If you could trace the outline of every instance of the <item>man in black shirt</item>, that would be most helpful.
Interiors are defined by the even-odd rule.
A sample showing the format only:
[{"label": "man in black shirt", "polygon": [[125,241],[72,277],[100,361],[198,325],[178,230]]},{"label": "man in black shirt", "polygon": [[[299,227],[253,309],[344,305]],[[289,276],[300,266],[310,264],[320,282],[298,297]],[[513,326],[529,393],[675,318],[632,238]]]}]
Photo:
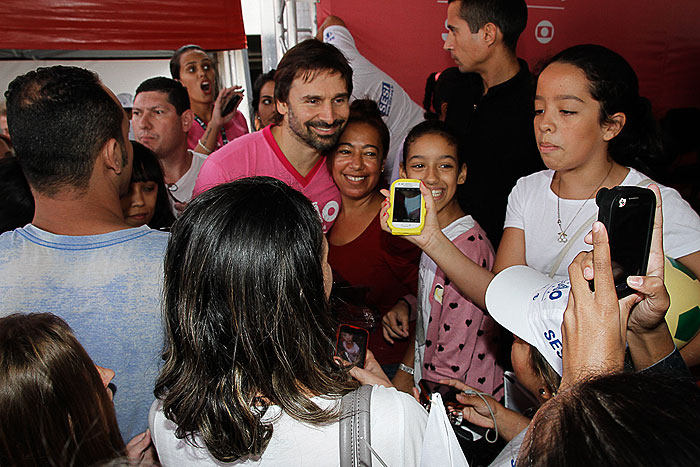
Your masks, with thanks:
[{"label": "man in black shirt", "polygon": [[467,73],[467,84],[460,94],[459,102],[448,102],[446,121],[459,135],[461,151],[468,168],[467,180],[458,196],[462,207],[475,218],[487,233],[496,249],[502,235],[508,195],[519,178],[544,168],[535,140],[533,126],[533,80],[526,62],[517,58],[515,52],[517,41],[527,22],[527,8],[525,0],[449,0],[447,19],[449,33],[443,48],[449,51],[461,72]]}]

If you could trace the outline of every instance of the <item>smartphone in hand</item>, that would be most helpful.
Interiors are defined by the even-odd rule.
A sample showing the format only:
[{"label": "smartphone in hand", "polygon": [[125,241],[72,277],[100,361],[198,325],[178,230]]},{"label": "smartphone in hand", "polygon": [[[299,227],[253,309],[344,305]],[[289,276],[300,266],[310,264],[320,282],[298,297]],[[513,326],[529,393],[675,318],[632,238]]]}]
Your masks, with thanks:
[{"label": "smartphone in hand", "polygon": [[365,329],[346,324],[342,324],[338,327],[336,339],[336,355],[360,368],[364,368],[369,333]]},{"label": "smartphone in hand", "polygon": [[618,186],[611,189],[601,188],[596,197],[596,202],[599,208],[598,218],[607,228],[614,281],[618,298],[622,298],[635,292],[626,283],[627,276],[636,275],[646,275],[651,243],[655,213],[656,200],[653,190],[634,186]]},{"label": "smartphone in hand", "polygon": [[221,113],[223,118],[229,114],[235,110],[242,99],[242,96],[239,94],[234,94],[229,100],[225,106],[224,107]]},{"label": "smartphone in hand", "polygon": [[420,181],[413,179],[398,179],[392,183],[390,193],[390,204],[388,224],[393,235],[417,235],[421,233],[425,222],[425,201],[420,190]]},{"label": "smartphone in hand", "polygon": [[442,384],[424,379],[421,379],[418,384],[420,392],[419,397],[422,405],[430,404],[431,395],[434,393],[440,393],[443,403],[460,409],[465,406],[457,401],[456,396],[461,393],[461,391],[451,386]]}]

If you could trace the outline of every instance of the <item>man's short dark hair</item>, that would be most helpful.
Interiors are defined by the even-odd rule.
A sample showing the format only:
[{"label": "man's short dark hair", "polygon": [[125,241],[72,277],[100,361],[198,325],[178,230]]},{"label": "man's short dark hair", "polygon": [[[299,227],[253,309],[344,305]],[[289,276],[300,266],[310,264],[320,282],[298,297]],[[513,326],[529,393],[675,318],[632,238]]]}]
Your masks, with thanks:
[{"label": "man's short dark hair", "polygon": [[177,80],[180,79],[180,59],[183,54],[191,50],[199,50],[206,53],[200,46],[193,44],[188,44],[190,45],[185,45],[176,50],[171,58],[169,65],[170,70],[172,78]]},{"label": "man's short dark hair", "polygon": [[300,77],[306,82],[311,81],[320,73],[330,72],[335,73],[340,73],[346,84],[348,98],[352,92],[352,69],[343,54],[334,46],[315,39],[308,39],[289,49],[282,58],[275,73],[275,99],[279,102],[287,102],[290,88],[294,79]]},{"label": "man's short dark hair", "polygon": [[115,138],[123,148],[125,144],[122,133],[122,123],[126,117],[121,107],[108,92],[94,72],[79,67],[54,66],[39,68],[16,78],[11,82],[5,94],[8,108],[8,123],[17,157],[31,186],[38,191],[50,196],[63,187],[85,189],[88,185],[97,155],[110,138]]},{"label": "man's short dark hair", "polygon": [[460,7],[460,17],[467,22],[472,33],[477,33],[486,23],[493,23],[502,31],[504,44],[513,52],[515,51],[519,37],[526,27],[528,14],[526,0],[448,0],[448,3],[461,2]]},{"label": "man's short dark hair", "polygon": [[146,80],[140,84],[136,90],[135,97],[144,92],[161,92],[167,95],[168,102],[174,106],[178,115],[183,115],[181,114],[190,108],[190,103],[188,93],[185,87],[179,82],[169,78],[163,77],[155,77]]}]

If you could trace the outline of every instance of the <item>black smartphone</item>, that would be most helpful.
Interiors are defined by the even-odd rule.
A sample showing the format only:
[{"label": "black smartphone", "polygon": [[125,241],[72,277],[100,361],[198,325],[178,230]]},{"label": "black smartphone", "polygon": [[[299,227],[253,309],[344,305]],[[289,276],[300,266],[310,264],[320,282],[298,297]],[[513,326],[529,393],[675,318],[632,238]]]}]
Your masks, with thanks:
[{"label": "black smartphone", "polygon": [[338,326],[336,341],[336,355],[349,362],[361,368],[364,368],[369,333],[366,329],[346,324],[342,324]]},{"label": "black smartphone", "polygon": [[440,393],[450,423],[456,427],[461,428],[454,433],[460,438],[470,441],[474,441],[485,435],[488,429],[474,424],[463,419],[462,409],[466,406],[455,399],[457,395],[463,392],[451,386],[442,384],[425,379],[421,379],[418,384],[420,390],[419,397],[421,405],[429,411],[431,403],[430,398],[433,393]]},{"label": "black smartphone", "polygon": [[440,393],[444,404],[460,408],[465,407],[457,401],[456,396],[463,392],[451,386],[442,384],[424,379],[421,379],[418,384],[419,385],[420,393],[419,397],[422,405],[430,404],[430,398],[433,393]]},{"label": "black smartphone", "polygon": [[234,94],[229,100],[225,106],[221,113],[223,117],[229,114],[234,111],[242,99],[242,96],[239,94]]},{"label": "black smartphone", "polygon": [[654,223],[656,199],[653,190],[634,186],[618,186],[611,189],[601,188],[596,197],[596,203],[599,208],[598,218],[606,227],[608,234],[613,274],[618,298],[622,298],[634,292],[626,283],[627,277],[633,275],[646,275]]}]

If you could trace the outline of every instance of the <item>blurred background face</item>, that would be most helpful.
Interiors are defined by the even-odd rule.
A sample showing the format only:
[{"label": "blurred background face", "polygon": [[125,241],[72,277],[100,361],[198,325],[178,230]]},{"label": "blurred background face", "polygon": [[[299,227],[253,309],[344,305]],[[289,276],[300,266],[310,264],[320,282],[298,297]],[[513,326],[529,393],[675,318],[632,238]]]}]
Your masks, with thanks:
[{"label": "blurred background face", "polygon": [[258,122],[260,129],[273,123],[274,116],[276,111],[275,109],[274,96],[274,81],[268,81],[261,87],[260,97],[257,110]]},{"label": "blurred background face", "polygon": [[10,146],[6,140],[2,138],[0,138],[0,158],[11,157],[13,156],[13,152]]},{"label": "blurred background face", "polygon": [[150,222],[154,215],[158,191],[158,186],[156,182],[152,181],[144,182],[131,182],[128,193],[120,199],[122,209],[126,223],[132,227],[138,227]]},{"label": "blurred background face", "polygon": [[379,133],[374,127],[365,123],[355,122],[348,125],[341,136],[333,157],[332,176],[343,197],[355,199],[361,199],[373,193],[377,187],[383,168],[383,150]]},{"label": "blurred background face", "polygon": [[132,124],[137,141],[150,149],[159,157],[165,158],[178,151],[186,141],[186,128],[183,124],[182,116],[178,114],[174,105],[169,102],[167,94],[159,91],[140,92],[135,98],[132,113]]},{"label": "blurred background face", "polygon": [[212,103],[215,101],[217,93],[216,84],[216,74],[211,60],[205,52],[196,49],[185,52],[180,58],[180,76],[179,80],[187,89],[191,102]]}]

